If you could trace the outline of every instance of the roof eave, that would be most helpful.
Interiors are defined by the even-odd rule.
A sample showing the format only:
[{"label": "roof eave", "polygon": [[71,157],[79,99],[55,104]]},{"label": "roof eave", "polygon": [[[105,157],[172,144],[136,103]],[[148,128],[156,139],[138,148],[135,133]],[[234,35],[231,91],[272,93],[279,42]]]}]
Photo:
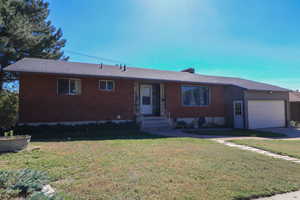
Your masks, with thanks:
[{"label": "roof eave", "polygon": [[[234,86],[236,85],[229,84],[215,83],[210,82],[192,81],[173,80],[156,79],[148,78],[130,77],[115,76],[109,75],[92,75],[80,74],[62,73],[56,73],[42,72],[24,71],[15,71],[15,70],[11,72],[25,73],[44,74],[58,75],[65,76],[87,77],[101,78],[102,77],[106,78],[108,77],[121,79],[138,80],[152,81],[169,82],[180,82],[185,83],[202,84],[217,85],[221,85],[230,86],[230,85]],[[239,87],[239,86],[235,86],[237,87]]]}]

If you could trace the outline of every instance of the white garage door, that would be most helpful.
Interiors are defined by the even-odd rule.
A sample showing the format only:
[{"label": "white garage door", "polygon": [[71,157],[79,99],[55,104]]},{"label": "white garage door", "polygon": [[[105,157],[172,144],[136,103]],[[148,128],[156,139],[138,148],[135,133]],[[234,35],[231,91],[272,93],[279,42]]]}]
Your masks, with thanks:
[{"label": "white garage door", "polygon": [[284,127],[285,125],[285,105],[284,101],[273,101],[265,100],[267,101],[250,100],[252,101],[248,101],[248,112],[249,128],[252,129],[263,128],[280,127]]}]

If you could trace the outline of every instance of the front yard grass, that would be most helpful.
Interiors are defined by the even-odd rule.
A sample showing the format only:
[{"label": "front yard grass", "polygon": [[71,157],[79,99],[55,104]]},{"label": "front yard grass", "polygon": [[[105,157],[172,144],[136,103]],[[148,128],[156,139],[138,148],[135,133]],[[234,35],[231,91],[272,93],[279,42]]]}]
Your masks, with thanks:
[{"label": "front yard grass", "polygon": [[93,199],[172,199],[201,199],[210,200],[247,199],[251,197],[263,196],[292,191],[300,189],[300,165],[290,162],[276,159],[250,152],[228,147],[210,140],[186,138],[153,138],[149,137],[145,139],[131,139],[66,141],[56,142],[32,142],[31,146],[39,146],[41,149],[30,152],[11,153],[0,155],[0,170],[30,168],[47,172],[51,178],[51,185],[59,191],[67,199]]},{"label": "front yard grass", "polygon": [[239,144],[250,146],[269,151],[283,155],[291,156],[292,157],[299,158],[300,160],[300,140],[260,140],[248,139],[245,139],[241,140],[232,140],[232,142]]},{"label": "front yard grass", "polygon": [[272,137],[270,138],[277,137],[286,137],[286,135],[278,133],[267,132],[242,129],[224,130],[206,130],[202,129],[200,130],[187,130],[184,132],[191,133],[200,135],[204,135],[227,136],[239,136],[260,137]]}]

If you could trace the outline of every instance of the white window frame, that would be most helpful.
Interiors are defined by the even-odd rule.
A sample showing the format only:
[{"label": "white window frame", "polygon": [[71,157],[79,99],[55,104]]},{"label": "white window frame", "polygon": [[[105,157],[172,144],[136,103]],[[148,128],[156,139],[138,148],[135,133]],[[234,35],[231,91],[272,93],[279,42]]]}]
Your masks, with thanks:
[{"label": "white window frame", "polygon": [[[99,90],[104,91],[114,91],[115,89],[115,81],[113,80],[99,80],[98,87]],[[113,86],[113,88],[112,89],[108,89],[107,84],[108,86],[108,82],[112,82]],[[100,86],[101,82],[105,82],[105,87],[106,85],[105,89],[102,89]]]},{"label": "white window frame", "polygon": [[[81,95],[82,86],[81,79],[75,78],[58,78],[57,81],[57,95],[60,96],[74,96]],[[68,80],[69,86],[69,90],[67,94],[59,94],[59,80]],[[75,94],[71,93],[71,80],[75,80],[80,82],[79,90],[78,94]]]},{"label": "white window frame", "polygon": [[[187,107],[208,107],[211,103],[211,88],[207,86],[191,85],[181,85],[180,91],[181,93],[181,102],[182,106]],[[188,105],[184,104],[184,98],[183,91],[183,87],[192,87],[207,88],[208,90],[208,103],[205,105]]]}]

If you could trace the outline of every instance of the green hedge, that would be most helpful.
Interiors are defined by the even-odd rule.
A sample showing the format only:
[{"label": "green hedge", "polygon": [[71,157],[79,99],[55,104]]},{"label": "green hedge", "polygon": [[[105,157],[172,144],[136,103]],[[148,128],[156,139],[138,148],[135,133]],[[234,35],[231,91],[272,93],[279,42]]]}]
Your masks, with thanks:
[{"label": "green hedge", "polygon": [[118,137],[122,137],[133,135],[139,132],[139,126],[134,122],[115,123],[111,122],[94,124],[78,125],[51,125],[29,126],[26,125],[22,126],[16,126],[14,132],[15,135],[31,135],[33,139],[51,139],[86,138],[113,137],[111,138]]}]

